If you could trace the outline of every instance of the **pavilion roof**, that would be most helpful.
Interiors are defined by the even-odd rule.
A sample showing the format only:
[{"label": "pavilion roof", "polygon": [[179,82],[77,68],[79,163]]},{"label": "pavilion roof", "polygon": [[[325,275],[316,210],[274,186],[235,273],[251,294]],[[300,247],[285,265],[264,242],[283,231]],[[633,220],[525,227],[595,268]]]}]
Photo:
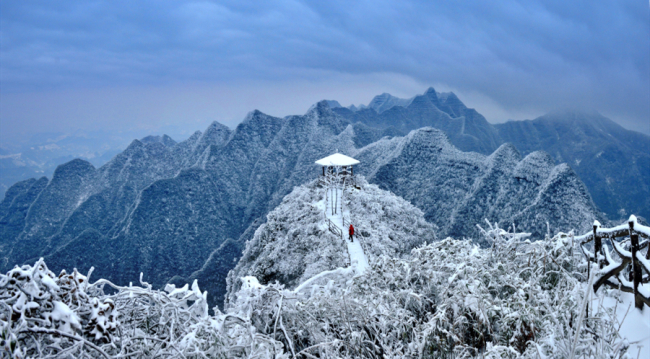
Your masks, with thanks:
[{"label": "pavilion roof", "polygon": [[317,161],[315,163],[322,166],[347,166],[359,164],[360,162],[357,160],[339,153],[336,153],[331,155]]}]

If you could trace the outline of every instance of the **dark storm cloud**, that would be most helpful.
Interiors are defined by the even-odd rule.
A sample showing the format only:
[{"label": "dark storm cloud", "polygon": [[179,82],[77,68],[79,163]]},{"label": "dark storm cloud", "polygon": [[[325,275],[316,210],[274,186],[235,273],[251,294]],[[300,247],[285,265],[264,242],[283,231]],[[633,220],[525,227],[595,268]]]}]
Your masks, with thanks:
[{"label": "dark storm cloud", "polygon": [[62,2],[3,1],[1,5],[2,92],[11,93],[75,88],[170,84],[198,81],[205,83],[246,80],[290,81],[317,78],[333,72],[353,75],[392,73],[408,76],[423,84],[442,83],[460,91],[474,91],[488,97],[506,109],[546,110],[566,106],[595,108],[615,118],[625,119],[627,125],[650,126],[650,13],[647,2],[639,1],[467,1],[463,2],[399,1],[376,1],[254,1],[187,2],[165,1],[92,1]]}]

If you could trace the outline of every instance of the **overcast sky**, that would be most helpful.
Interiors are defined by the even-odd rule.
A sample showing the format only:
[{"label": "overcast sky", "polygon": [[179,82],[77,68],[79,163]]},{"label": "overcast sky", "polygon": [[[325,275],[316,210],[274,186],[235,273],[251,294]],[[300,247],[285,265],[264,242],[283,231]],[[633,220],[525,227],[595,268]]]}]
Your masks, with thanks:
[{"label": "overcast sky", "polygon": [[439,91],[453,91],[470,107],[475,108],[491,122],[532,118],[557,108],[595,109],[628,128],[650,134],[650,9],[647,1],[446,1],[184,1],[44,1],[6,0],[0,1],[0,141],[39,131],[146,129],[156,134],[163,126],[178,126],[190,132],[203,129],[214,119],[233,128],[250,110],[257,109],[275,116],[304,113],[310,105],[322,99],[336,99],[343,105],[366,103],[384,91],[400,97],[412,97],[432,86]]}]

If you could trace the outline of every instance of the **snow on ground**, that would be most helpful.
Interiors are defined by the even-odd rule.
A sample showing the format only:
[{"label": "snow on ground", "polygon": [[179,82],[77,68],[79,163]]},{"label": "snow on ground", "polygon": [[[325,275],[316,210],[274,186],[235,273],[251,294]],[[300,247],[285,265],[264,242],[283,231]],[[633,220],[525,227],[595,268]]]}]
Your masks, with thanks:
[{"label": "snow on ground", "polygon": [[630,345],[628,352],[632,358],[650,358],[650,309],[646,307],[642,312],[634,307],[634,299],[632,294],[618,291],[608,291],[608,294],[600,293],[592,298],[592,302],[590,307],[600,310],[600,305],[601,299],[603,308],[611,309],[615,314],[615,322],[620,325],[620,336],[626,338]]},{"label": "snow on ground", "polygon": [[[326,215],[338,228],[342,230],[343,235],[343,239],[346,242],[350,259],[350,264],[355,270],[358,275],[363,274],[369,266],[368,259],[361,246],[360,239],[356,235],[354,241],[350,242],[348,239],[348,228],[344,228],[343,223],[343,210],[341,207],[343,190],[340,188],[336,188],[332,194],[332,189],[328,189],[327,196],[327,204]],[[332,210],[333,206],[337,206],[336,213]],[[350,218],[348,214],[347,218]]]},{"label": "snow on ground", "polygon": [[351,266],[355,268],[358,274],[363,274],[369,266],[367,258],[364,252],[358,239],[351,242],[347,240],[348,249],[349,255],[350,253]]},{"label": "snow on ground", "polygon": [[333,270],[324,271],[309,279],[305,281],[298,286],[292,291],[297,293],[306,288],[310,288],[311,285],[321,281],[334,281],[342,283],[346,283],[349,279],[353,277],[354,271],[354,267],[340,268],[340,267]]}]

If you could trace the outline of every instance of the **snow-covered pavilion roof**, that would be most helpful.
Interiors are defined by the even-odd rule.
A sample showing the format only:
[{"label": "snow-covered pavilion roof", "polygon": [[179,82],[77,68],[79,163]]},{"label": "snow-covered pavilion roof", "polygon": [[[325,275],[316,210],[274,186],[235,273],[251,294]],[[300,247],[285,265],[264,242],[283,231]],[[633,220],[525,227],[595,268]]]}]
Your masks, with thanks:
[{"label": "snow-covered pavilion roof", "polygon": [[317,164],[323,166],[347,166],[359,164],[360,162],[357,160],[339,153],[334,154],[326,157],[315,162]]}]

